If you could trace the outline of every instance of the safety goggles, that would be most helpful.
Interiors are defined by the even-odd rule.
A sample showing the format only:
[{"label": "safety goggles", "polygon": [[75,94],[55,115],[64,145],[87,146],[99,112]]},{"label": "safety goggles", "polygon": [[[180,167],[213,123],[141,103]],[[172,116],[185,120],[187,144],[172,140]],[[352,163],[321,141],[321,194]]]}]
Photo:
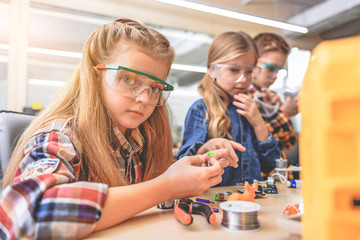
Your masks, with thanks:
[{"label": "safety goggles", "polygon": [[277,78],[282,78],[286,76],[287,74],[287,69],[281,66],[270,64],[266,62],[259,59],[258,62],[260,64],[261,64],[267,68],[268,73],[272,75],[275,74],[277,75]]},{"label": "safety goggles", "polygon": [[232,82],[236,83],[240,81],[245,77],[246,81],[251,81],[253,76],[259,74],[261,70],[259,67],[252,65],[247,65],[227,64],[215,64],[210,66],[210,70],[212,71],[216,78],[221,80],[223,81]]},{"label": "safety goggles", "polygon": [[279,71],[280,70],[285,70],[287,69],[281,66],[270,64],[264,61],[259,59],[258,62],[259,63],[268,68],[270,71],[275,72]]},{"label": "safety goggles", "polygon": [[169,96],[174,87],[161,79],[149,74],[140,71],[125,67],[116,65],[104,64],[98,64],[95,68],[102,70],[106,70],[105,81],[107,86],[111,89],[121,94],[126,97],[130,98],[135,99],[144,92],[146,92],[149,98],[149,103],[158,106],[162,106],[165,102]]}]

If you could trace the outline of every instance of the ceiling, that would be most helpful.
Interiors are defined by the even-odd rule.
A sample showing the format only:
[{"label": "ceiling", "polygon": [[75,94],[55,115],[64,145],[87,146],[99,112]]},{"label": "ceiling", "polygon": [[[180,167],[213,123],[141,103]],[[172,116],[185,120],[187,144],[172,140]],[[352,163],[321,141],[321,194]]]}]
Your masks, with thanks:
[{"label": "ceiling", "polygon": [[[225,0],[201,0],[192,2],[202,3],[206,5],[215,6],[226,9],[304,26],[309,28],[309,32],[304,35],[295,34],[278,29],[261,25],[192,10],[170,5],[153,0],[79,0],[75,1],[69,0],[32,0],[31,4],[34,8],[47,9],[70,13],[82,16],[86,16],[105,19],[113,19],[117,17],[126,17],[135,19],[144,23],[158,26],[167,27],[189,31],[215,35],[227,30],[243,30],[253,36],[260,32],[267,31],[276,32],[289,38],[289,41],[303,48],[310,49],[322,39],[342,37],[360,33],[360,25],[356,24],[360,18],[360,0]],[[328,33],[334,30],[333,34]],[[337,36],[334,32],[338,32]]]},{"label": "ceiling", "polygon": [[[310,30],[307,34],[300,34],[258,24],[247,22],[174,6],[153,0],[56,0],[31,0],[30,4],[29,35],[29,47],[51,49],[80,53],[86,39],[95,28],[118,17],[125,17],[134,19],[162,31],[169,39],[176,52],[175,64],[168,80],[177,86],[186,86],[201,79],[206,62],[207,51],[212,38],[219,33],[226,31],[244,31],[253,36],[261,32],[268,31],[277,33],[285,37],[289,42],[291,46],[310,50],[322,40],[356,35],[360,34],[360,0],[204,0],[200,0],[196,2],[253,15],[304,26]],[[43,55],[29,52],[29,78],[37,78],[66,80],[78,62],[80,58]],[[4,6],[9,4],[10,0],[0,0],[0,20],[2,24],[0,34],[0,44],[8,44],[10,26],[10,10]],[[183,65],[194,65],[202,68],[201,72],[177,70]],[[7,70],[2,69],[0,79],[4,79]],[[7,52],[0,49],[0,55]],[[50,67],[53,71],[47,71]]]}]

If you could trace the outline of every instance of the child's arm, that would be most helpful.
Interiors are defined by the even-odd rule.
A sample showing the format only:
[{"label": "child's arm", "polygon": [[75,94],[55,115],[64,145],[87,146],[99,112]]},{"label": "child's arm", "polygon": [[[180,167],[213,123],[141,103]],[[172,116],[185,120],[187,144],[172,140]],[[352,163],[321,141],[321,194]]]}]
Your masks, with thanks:
[{"label": "child's arm", "polygon": [[211,159],[211,167],[200,167],[205,161],[205,156],[196,155],[183,158],[171,165],[165,173],[156,178],[149,181],[137,184],[119,187],[109,188],[108,194],[100,220],[96,223],[95,231],[101,230],[118,224],[135,215],[166,200],[173,199],[177,199],[201,195],[207,189],[221,182],[221,175],[223,169],[215,159]]},{"label": "child's arm", "polygon": [[63,133],[58,131],[50,131],[52,132],[38,134],[32,137],[25,149],[25,156],[21,162],[15,174],[14,182],[2,190],[0,201],[0,212],[5,213],[0,219],[0,232],[11,234],[6,237],[12,239],[32,238],[37,239],[49,239],[55,236],[62,239],[73,238],[82,238],[91,233],[95,224],[99,219],[103,205],[105,201],[108,188],[106,184],[90,182],[83,182],[77,181],[77,177],[81,164],[81,160],[69,137]]},{"label": "child's arm", "polygon": [[[93,231],[110,227],[127,219],[138,213],[166,200],[199,195],[210,187],[221,182],[222,166],[213,158],[211,167],[199,167],[205,160],[205,156],[186,157],[175,163],[162,175],[148,182],[128,186],[108,188],[106,184],[87,182],[78,182],[75,176],[79,168],[80,160],[70,140],[65,134],[55,131],[50,133],[38,135],[31,140],[26,150],[27,154],[16,173],[14,183],[8,186],[2,191],[0,201],[0,212],[6,213],[0,220],[0,230],[6,225],[6,232],[14,233],[14,238],[50,238],[54,236],[65,238],[83,238]],[[76,168],[72,162],[78,162]],[[21,221],[16,217],[21,215]]]}]

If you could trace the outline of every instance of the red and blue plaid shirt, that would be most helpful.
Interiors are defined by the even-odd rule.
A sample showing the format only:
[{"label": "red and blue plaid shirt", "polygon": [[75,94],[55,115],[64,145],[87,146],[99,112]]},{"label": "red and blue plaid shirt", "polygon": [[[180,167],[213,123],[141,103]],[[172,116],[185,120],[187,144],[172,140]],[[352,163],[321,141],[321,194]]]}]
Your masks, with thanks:
[{"label": "red and blue plaid shirt", "polygon": [[[271,117],[265,118],[267,117],[263,117],[266,123],[268,131],[270,131],[273,135],[279,142],[279,146],[281,150],[285,150],[290,149],[294,146],[297,140],[297,136],[294,130],[293,129],[292,123],[289,116],[280,110],[276,111]],[[252,86],[250,86],[249,91],[249,93],[253,96],[258,93],[260,92]]]},{"label": "red and blue plaid shirt", "polygon": [[[15,175],[14,182],[1,192],[0,204],[0,239],[18,239],[22,238],[47,239],[76,239],[85,237],[93,231],[95,224],[99,219],[106,199],[108,188],[106,184],[83,181],[78,181],[82,162],[81,155],[81,149],[79,142],[71,128],[71,118],[58,118],[45,126],[32,137],[25,148],[25,156],[20,163]],[[131,183],[141,182],[143,174],[143,165],[138,156],[142,149],[143,139],[138,129],[125,132],[126,137],[115,127],[111,135],[112,143],[112,151],[115,158],[119,160],[120,174]]]}]

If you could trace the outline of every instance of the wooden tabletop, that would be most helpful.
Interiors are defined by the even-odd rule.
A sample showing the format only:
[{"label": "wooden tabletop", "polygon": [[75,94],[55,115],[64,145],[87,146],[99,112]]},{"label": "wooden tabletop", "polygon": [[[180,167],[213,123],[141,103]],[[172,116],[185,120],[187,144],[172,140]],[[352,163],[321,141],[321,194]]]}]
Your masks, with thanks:
[{"label": "wooden tabletop", "polygon": [[[287,188],[285,184],[276,183],[278,190],[278,194],[268,194],[263,198],[256,198],[255,202],[261,205],[261,208],[258,212],[258,219],[261,227],[256,231],[249,232],[244,231],[240,232],[231,231],[221,226],[222,214],[221,210],[216,215],[216,224],[208,224],[205,217],[201,215],[193,214],[193,223],[188,226],[183,225],[174,217],[173,210],[163,210],[156,207],[147,210],[120,224],[109,229],[94,233],[85,239],[137,239],[169,239],[190,240],[188,239],[205,240],[213,239],[220,240],[232,239],[270,240],[272,239],[281,240],[289,239],[289,232],[282,227],[278,227],[276,220],[283,217],[281,212],[291,203],[297,203],[301,201],[301,194],[300,189]],[[206,199],[212,200],[214,193],[230,191],[234,192],[243,187],[237,186],[212,188],[199,197]],[[219,201],[210,205],[219,209]]]}]

